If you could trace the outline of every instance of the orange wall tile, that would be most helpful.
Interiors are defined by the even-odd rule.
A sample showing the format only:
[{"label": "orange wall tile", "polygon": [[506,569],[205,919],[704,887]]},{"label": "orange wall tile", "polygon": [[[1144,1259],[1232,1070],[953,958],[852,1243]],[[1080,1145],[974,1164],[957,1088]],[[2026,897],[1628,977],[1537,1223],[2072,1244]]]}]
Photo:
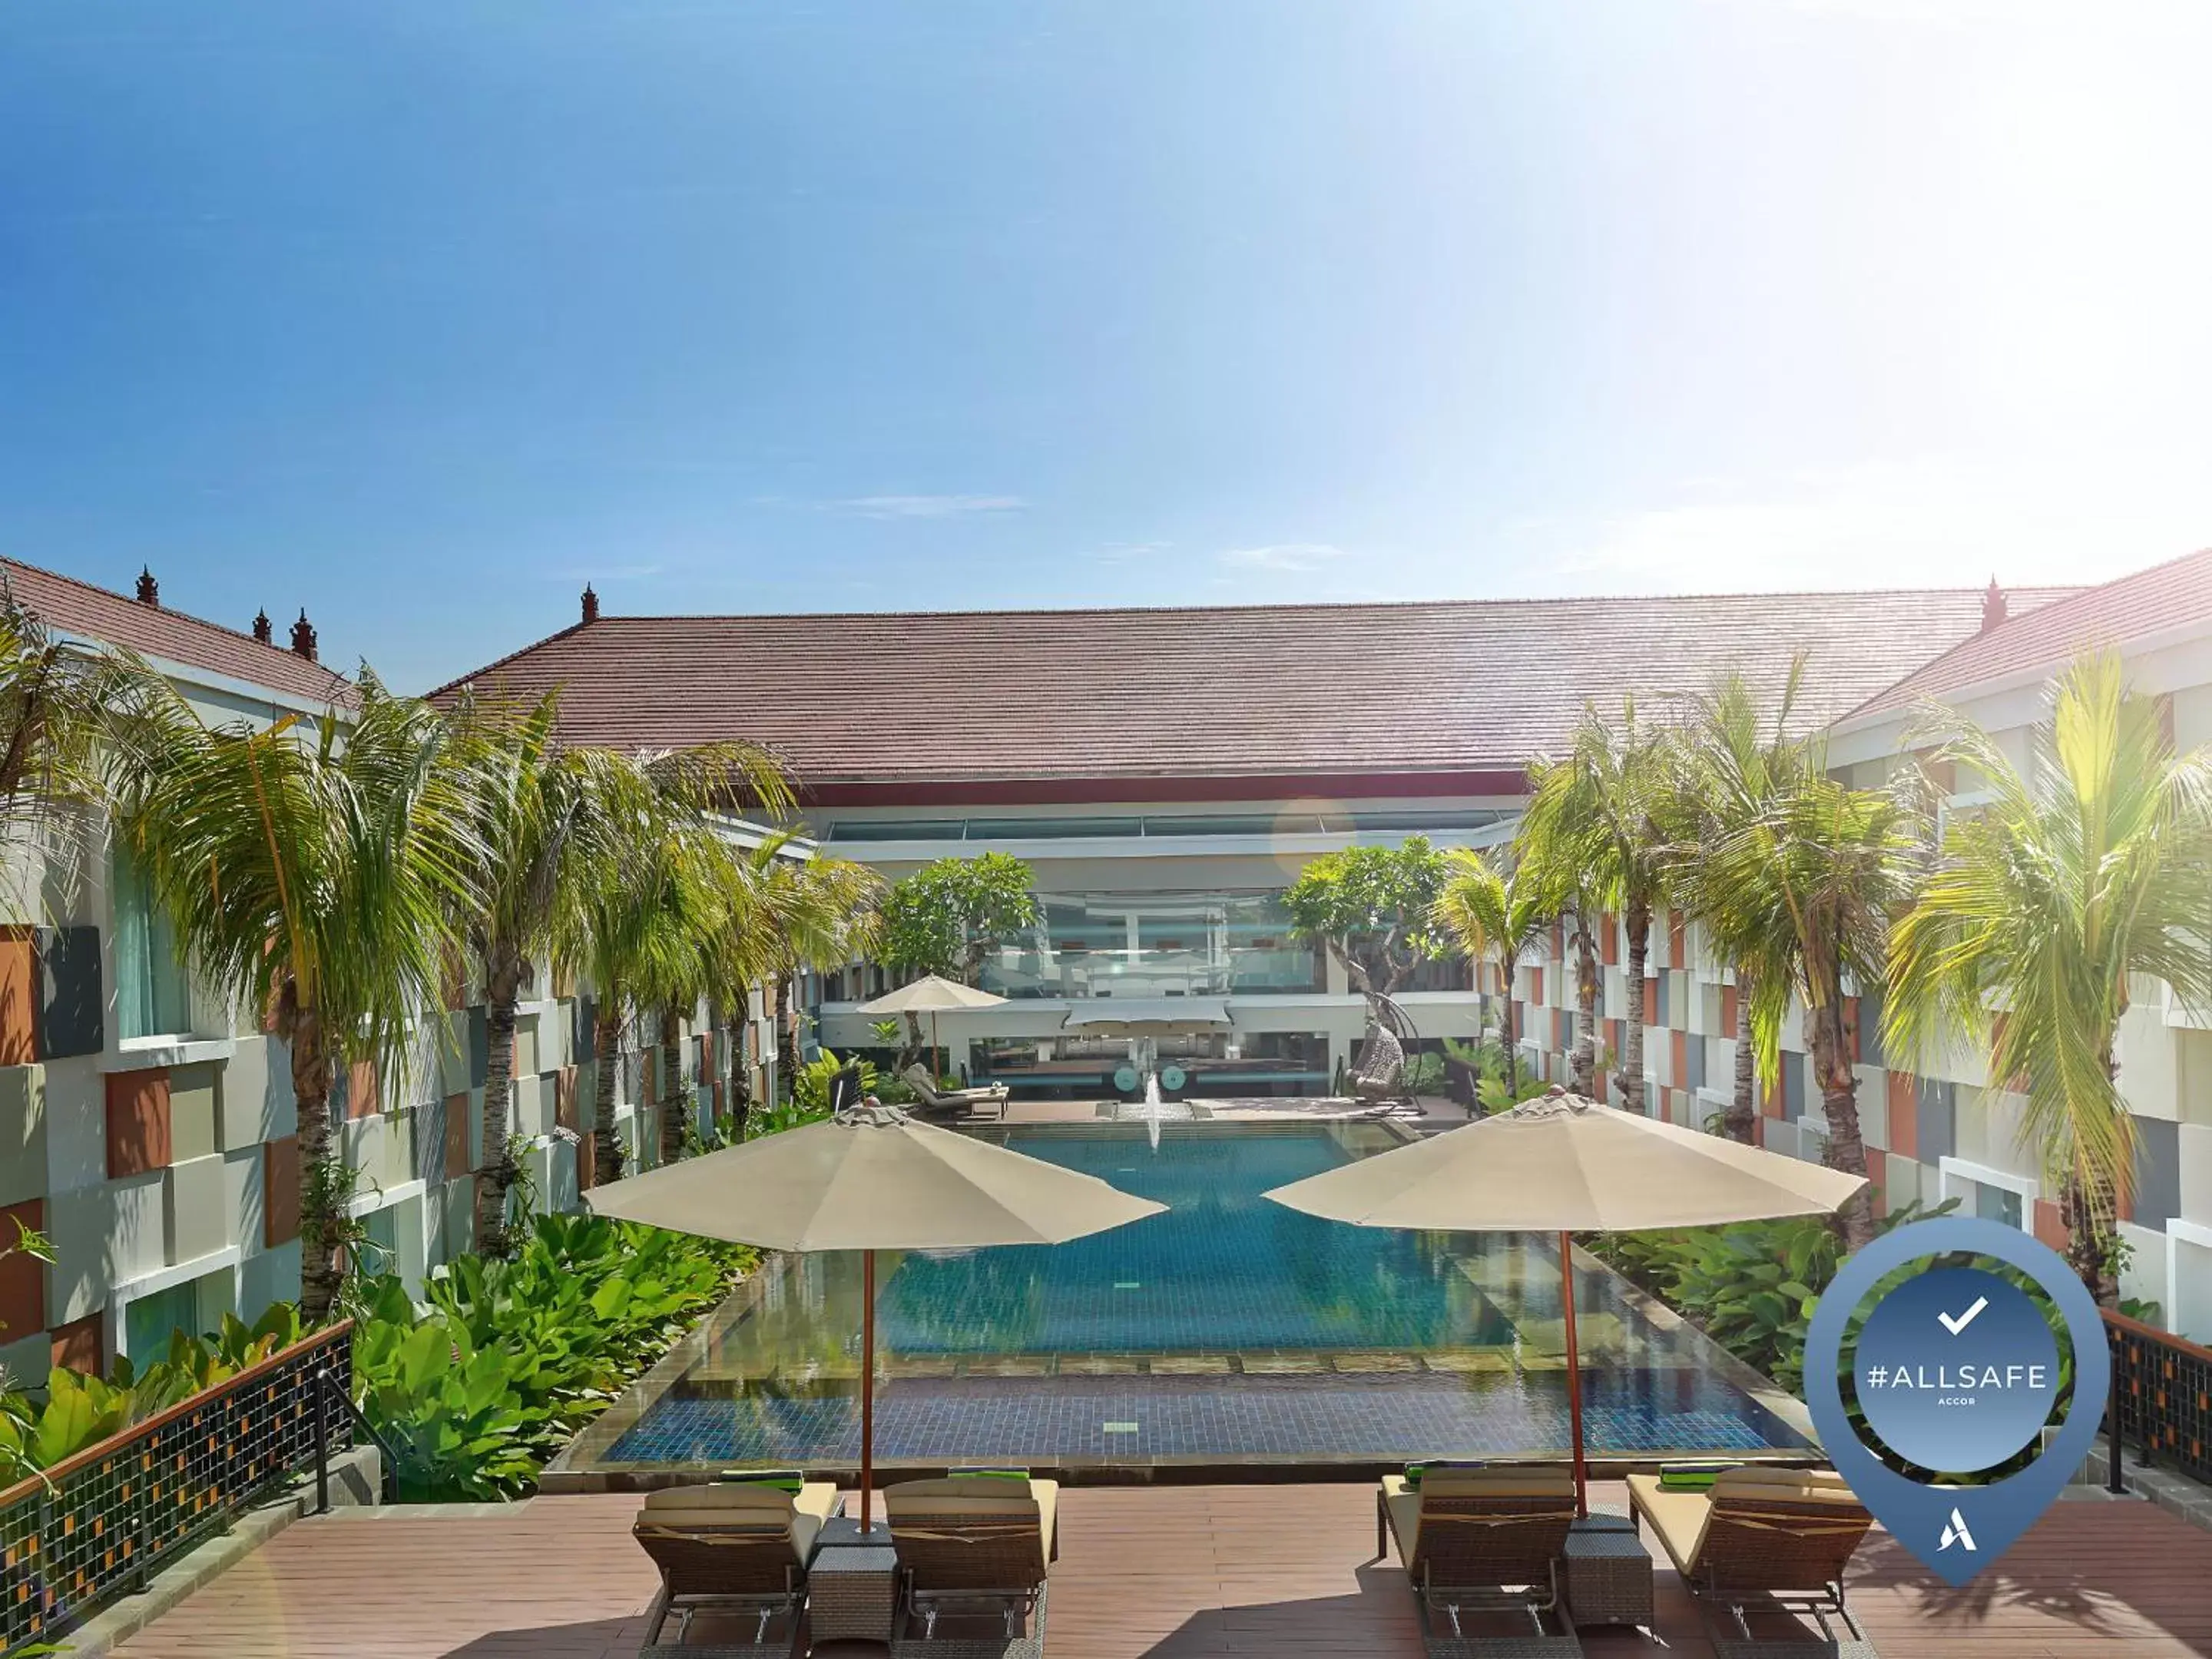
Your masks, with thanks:
[{"label": "orange wall tile", "polygon": [[1601,920],[1600,929],[1601,959],[1607,966],[1618,965],[1620,960],[1620,935],[1617,918],[1607,915]]},{"label": "orange wall tile", "polygon": [[353,1121],[375,1115],[380,1109],[380,1082],[375,1066],[369,1061],[355,1061],[349,1066],[347,1116]]},{"label": "orange wall tile", "polygon": [[1659,1024],[1658,1000],[1658,988],[1656,980],[1646,979],[1642,985],[1643,1022],[1647,1027]]},{"label": "orange wall tile", "polygon": [[1722,986],[1722,1034],[1734,1038],[1737,1032],[1739,1012],[1736,987],[1731,983]]},{"label": "orange wall tile", "polygon": [[1674,970],[1686,969],[1686,931],[1685,921],[1680,913],[1675,912],[1669,915],[1668,932],[1668,966]]},{"label": "orange wall tile", "polygon": [[33,929],[24,927],[0,927],[0,1065],[27,1065],[35,1059],[35,1025],[38,980]]},{"label": "orange wall tile", "polygon": [[1871,1199],[1874,1215],[1878,1218],[1887,1214],[1888,1206],[1887,1200],[1885,1164],[1883,1155],[1880,1150],[1869,1146],[1864,1149],[1872,1187]]},{"label": "orange wall tile", "polygon": [[300,1227],[301,1198],[301,1164],[297,1136],[291,1136],[263,1144],[264,1173],[264,1246],[272,1248],[298,1237]]},{"label": "orange wall tile", "polygon": [[2038,1199],[2033,1202],[2033,1231],[2037,1240],[2063,1254],[2069,1242],[2067,1231],[2062,1219],[2058,1205],[2053,1201]]},{"label": "orange wall tile", "polygon": [[106,1158],[108,1177],[118,1178],[167,1167],[172,1160],[172,1149],[168,1075],[166,1067],[107,1073],[106,1079]]},{"label": "orange wall tile", "polygon": [[1674,1086],[1680,1088],[1686,1086],[1688,1070],[1686,1060],[1687,1033],[1676,1029],[1670,1033],[1670,1075]]},{"label": "orange wall tile", "polygon": [[[34,1257],[18,1253],[0,1260],[0,1341],[14,1342],[45,1331],[46,1326],[46,1264]],[[12,1245],[18,1236],[17,1224],[35,1232],[45,1231],[44,1200],[35,1199],[0,1209],[0,1249]]]},{"label": "orange wall tile", "polygon": [[1911,1073],[1893,1070],[1887,1073],[1887,1092],[1888,1127],[1887,1150],[1906,1158],[1917,1158],[1917,1079]]},{"label": "orange wall tile", "polygon": [[50,1356],[52,1364],[92,1375],[105,1371],[103,1315],[94,1313],[65,1325],[55,1328],[51,1334]]}]

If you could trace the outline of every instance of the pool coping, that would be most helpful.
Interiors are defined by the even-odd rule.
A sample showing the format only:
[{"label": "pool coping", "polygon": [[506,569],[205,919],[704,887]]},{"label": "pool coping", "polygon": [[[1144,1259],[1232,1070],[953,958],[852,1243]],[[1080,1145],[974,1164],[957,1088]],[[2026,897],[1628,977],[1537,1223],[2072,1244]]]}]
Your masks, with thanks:
[{"label": "pool coping", "polygon": [[[752,1272],[656,1363],[635,1378],[540,1472],[538,1490],[547,1494],[645,1491],[711,1480],[722,1467],[714,1463],[611,1463],[603,1456],[683,1376],[708,1358],[727,1330],[757,1307],[772,1279],[800,1259],[799,1252],[764,1253]],[[1407,1459],[1377,1460],[1370,1454],[1215,1454],[1146,1455],[1025,1461],[1035,1474],[1073,1485],[1138,1485],[1155,1483],[1264,1484],[1316,1480],[1372,1480],[1404,1468]],[[1662,1462],[1694,1458],[1814,1468],[1826,1462],[1805,1405],[1699,1332],[1720,1360],[1719,1375],[1810,1443],[1808,1449],[1776,1449],[1586,1456],[1586,1466],[1599,1479],[1656,1471]],[[1695,1328],[1691,1321],[1577,1244],[1577,1264],[1613,1278],[1624,1299],[1660,1329]],[[941,1461],[882,1459],[873,1464],[879,1475],[929,1479],[953,1467]],[[810,1474],[849,1484],[857,1480],[858,1462],[826,1462],[807,1465]],[[1083,1133],[1103,1126],[1097,1122],[1060,1125],[981,1125],[998,1141],[1012,1127]],[[1402,1121],[1373,1117],[1360,1123],[1387,1130],[1406,1144],[1424,1138]],[[1491,1456],[1486,1462],[1559,1464],[1560,1454]],[[1286,1114],[1278,1121],[1285,1128],[1317,1127],[1311,1116]],[[1274,1126],[1265,1119],[1231,1120],[1262,1133]],[[1193,1125],[1166,1121],[1165,1131]]]}]

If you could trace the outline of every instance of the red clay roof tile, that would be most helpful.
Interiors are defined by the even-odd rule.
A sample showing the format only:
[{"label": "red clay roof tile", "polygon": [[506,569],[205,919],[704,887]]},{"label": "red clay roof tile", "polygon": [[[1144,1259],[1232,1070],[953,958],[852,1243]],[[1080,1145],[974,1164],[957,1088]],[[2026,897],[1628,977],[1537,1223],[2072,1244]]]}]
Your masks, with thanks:
[{"label": "red clay roof tile", "polygon": [[[1584,702],[1690,688],[1729,664],[1777,687],[1794,650],[1814,648],[1802,706],[1808,721],[1827,721],[1974,630],[1981,593],[1966,591],[1588,599],[1378,605],[856,615],[604,617],[525,648],[431,695],[450,699],[465,684],[521,696],[562,687],[562,726],[570,740],[627,747],[672,746],[740,736],[772,745],[808,783],[1510,770],[1560,746]],[[2048,594],[2018,594],[2021,609]]]},{"label": "red clay roof tile", "polygon": [[354,694],[349,680],[325,667],[243,634],[172,609],[150,605],[77,580],[8,558],[0,558],[0,577],[20,600],[52,627],[182,665],[222,675],[321,705],[350,703]]}]

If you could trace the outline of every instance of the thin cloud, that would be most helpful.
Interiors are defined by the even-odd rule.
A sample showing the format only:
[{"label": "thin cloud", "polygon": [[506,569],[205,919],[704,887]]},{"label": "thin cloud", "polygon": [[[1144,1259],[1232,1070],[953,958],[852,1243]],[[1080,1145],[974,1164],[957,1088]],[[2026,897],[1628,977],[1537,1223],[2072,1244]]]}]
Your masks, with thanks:
[{"label": "thin cloud", "polygon": [[945,495],[886,495],[844,499],[833,504],[840,510],[879,520],[921,519],[928,520],[1015,512],[1029,505],[1025,498],[1012,495],[948,494]]},{"label": "thin cloud", "polygon": [[1219,556],[1222,563],[1242,568],[1292,573],[1307,573],[1322,569],[1350,556],[1346,550],[1329,544],[1286,543],[1224,550]]},{"label": "thin cloud", "polygon": [[1140,542],[1109,544],[1094,550],[1085,556],[1094,562],[1109,565],[1123,565],[1139,562],[1170,548],[1172,544],[1163,539]]}]

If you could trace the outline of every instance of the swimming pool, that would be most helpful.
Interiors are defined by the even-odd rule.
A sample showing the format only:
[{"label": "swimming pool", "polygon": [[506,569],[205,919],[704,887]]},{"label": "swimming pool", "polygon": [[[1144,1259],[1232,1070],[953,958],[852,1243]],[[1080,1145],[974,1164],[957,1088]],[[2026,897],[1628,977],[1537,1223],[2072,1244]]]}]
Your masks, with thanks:
[{"label": "swimming pool", "polygon": [[[1370,1462],[1428,1455],[1565,1453],[1568,1425],[1557,1245],[1540,1236],[1406,1234],[1329,1223],[1265,1200],[1264,1191],[1400,1143],[1382,1124],[1166,1124],[1155,1150],[1140,1126],[1057,1124],[994,1131],[1006,1145],[1169,1205],[1166,1214],[1063,1246],[879,1255],[877,1462],[885,1466],[1002,1460],[1057,1466],[1312,1462]],[[857,1461],[860,1261],[832,1255],[775,1261],[582,1437],[556,1468],[565,1474],[704,1466],[848,1463]],[[1588,1439],[1593,1456],[1805,1453],[1794,1402],[1595,1261],[1578,1257],[1577,1281]]]}]

